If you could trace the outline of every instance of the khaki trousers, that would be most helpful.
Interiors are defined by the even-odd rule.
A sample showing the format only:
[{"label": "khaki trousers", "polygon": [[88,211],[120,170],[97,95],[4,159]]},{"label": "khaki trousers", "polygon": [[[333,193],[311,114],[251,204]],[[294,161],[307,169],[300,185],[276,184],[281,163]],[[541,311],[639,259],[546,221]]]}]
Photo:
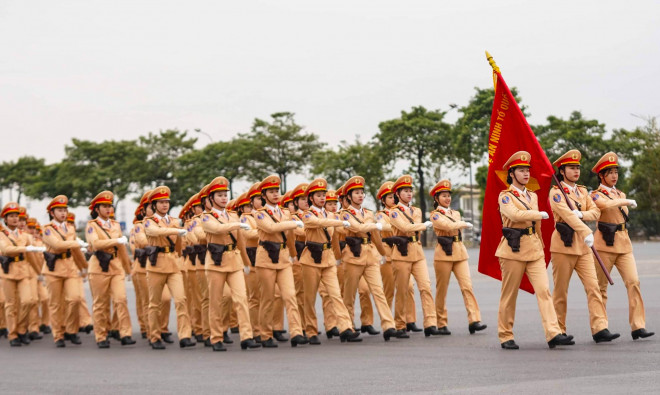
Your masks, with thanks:
[{"label": "khaki trousers", "polygon": [[392,264],[395,277],[396,290],[395,301],[395,319],[396,329],[406,329],[406,309],[409,292],[408,292],[411,276],[415,279],[420,295],[424,317],[423,324],[424,328],[437,325],[437,320],[433,298],[431,292],[429,276],[425,258],[414,262],[400,261],[394,260]]},{"label": "khaki trousers", "polygon": [[120,333],[120,338],[131,336],[132,331],[124,281],[124,275],[107,275],[95,273],[89,273],[89,279],[90,287],[92,290],[93,300],[94,332],[97,343],[101,341],[106,340],[108,332],[112,328],[110,320],[111,302],[118,321],[117,327]]},{"label": "khaki trousers", "polygon": [[[337,326],[337,318],[333,306],[332,300],[329,295],[326,289],[324,284],[321,282],[318,287],[318,292],[322,300],[323,317],[324,321],[324,327],[326,332]],[[342,284],[340,284],[340,294],[341,290]],[[308,334],[310,336],[314,334]]]},{"label": "khaki trousers", "polygon": [[546,341],[549,341],[561,332],[550,294],[545,262],[543,258],[529,262],[499,258],[502,274],[502,284],[498,315],[498,336],[501,343],[514,339],[512,330],[514,325],[516,304],[519,287],[524,274],[526,273],[532,285],[535,292],[545,334]]},{"label": "khaki trousers", "polygon": [[211,334],[209,319],[209,297],[208,284],[205,270],[197,270],[195,274],[196,274],[199,291],[200,301],[200,311],[202,331],[201,333],[203,336],[204,340],[210,338]]},{"label": "khaki trousers", "polygon": [[[627,290],[629,307],[629,323],[632,331],[643,328],[645,328],[645,314],[644,303],[641,294],[640,283],[633,253],[619,254],[598,251],[606,268],[611,272],[613,267],[616,267],[623,280]],[[604,306],[607,302],[607,293],[608,281],[601,269],[598,267],[596,271]],[[596,261],[595,265],[600,265]]]},{"label": "khaki trousers", "polygon": [[189,305],[192,329],[196,335],[201,335],[203,331],[202,323],[201,302],[201,293],[197,278],[196,271],[187,271],[187,299],[189,299]]},{"label": "khaki trousers", "polygon": [[257,273],[257,268],[253,266],[250,270],[249,274],[245,275],[248,297],[248,305],[251,323],[253,330],[253,335],[256,337],[261,335],[261,332],[259,324],[259,315],[260,297],[261,291],[259,283],[259,279]]},{"label": "khaki trousers", "polygon": [[8,339],[12,340],[18,337],[18,334],[27,334],[27,329],[28,315],[33,306],[37,304],[37,298],[33,293],[29,278],[25,278],[20,280],[3,279],[3,289],[5,297],[5,311],[7,327],[9,334]]},{"label": "khaki trousers", "polygon": [[49,308],[51,319],[51,324],[54,342],[64,338],[64,333],[73,334],[79,332],[79,317],[83,296],[81,293],[81,281],[80,277],[76,277],[66,278],[47,275],[46,278],[49,297]]},{"label": "khaki trousers", "polygon": [[3,279],[0,278],[0,329],[6,329],[7,327],[6,317],[5,306],[5,301]]},{"label": "khaki trousers", "polygon": [[27,320],[28,320],[27,329],[28,333],[35,332],[39,332],[39,327],[42,322],[42,320],[39,314],[39,309],[41,302],[39,292],[39,282],[36,276],[29,278],[30,288],[32,294],[36,301],[29,310]]},{"label": "khaki trousers", "polygon": [[[359,283],[358,290],[361,311],[360,320],[362,325],[373,325],[374,319],[373,310],[368,286],[365,280],[361,278]],[[345,267],[347,264],[342,262],[337,268],[337,273],[342,295],[344,295],[345,273]],[[351,320],[353,321],[354,317],[353,313],[351,313]]]},{"label": "khaki trousers", "polygon": [[[382,281],[383,279],[383,289],[390,308],[393,308],[394,304],[395,288],[395,273],[393,265],[390,261],[380,266]],[[408,290],[408,295],[406,299],[406,304],[404,307],[405,323],[412,323],[416,322],[416,308],[414,296],[414,282],[412,278],[410,278]]]},{"label": "khaki trousers", "polygon": [[81,299],[81,302],[79,306],[80,311],[79,312],[79,321],[78,326],[83,327],[94,324],[93,322],[84,289],[84,283],[82,277],[77,277],[79,283]]},{"label": "khaki trousers", "polygon": [[[273,312],[273,316],[272,323],[273,330],[277,330],[282,331],[284,328],[284,302],[280,290],[278,283],[275,286],[275,298],[272,305]],[[302,326],[302,320],[301,323]]]},{"label": "khaki trousers", "polygon": [[148,305],[149,301],[148,292],[148,288],[146,278],[146,273],[142,273],[136,272],[131,276],[136,298],[136,312],[141,333],[148,333]]},{"label": "khaki trousers", "polygon": [[[369,291],[373,296],[381,321],[381,326],[384,331],[395,327],[391,311],[384,294],[380,270],[379,265],[370,264],[366,265],[357,265],[346,263],[344,276],[345,280],[343,301],[351,316],[353,316],[356,291],[362,281],[366,283]],[[373,325],[373,318],[370,324],[365,324],[363,321],[361,325]]]},{"label": "khaki trousers", "polygon": [[236,306],[238,323],[241,341],[253,338],[252,328],[250,323],[248,301],[243,271],[227,272],[222,272],[207,270],[206,273],[209,290],[209,296],[210,304],[209,311],[210,315],[211,343],[215,343],[223,341],[223,332],[227,329],[223,326],[222,317],[222,305],[218,302],[222,299],[226,289],[225,284],[228,286],[234,306]]},{"label": "khaki trousers", "polygon": [[313,336],[318,334],[318,324],[315,306],[317,293],[319,289],[319,284],[323,284],[325,291],[328,295],[335,317],[339,331],[342,332],[352,327],[352,323],[348,312],[342,300],[341,296],[340,287],[337,279],[336,266],[322,267],[315,267],[308,265],[302,265],[302,269],[304,288],[305,325],[305,331],[308,336]]},{"label": "khaki trousers", "polygon": [[296,292],[296,298],[301,319],[302,324],[306,322],[305,318],[304,299],[305,301],[304,290],[304,286],[303,265],[300,263],[295,263],[291,265],[293,274]]},{"label": "khaki trousers", "polygon": [[292,270],[290,266],[283,269],[271,269],[259,267],[257,272],[261,286],[261,295],[259,321],[261,328],[262,341],[272,338],[272,333],[275,323],[273,320],[273,314],[277,311],[274,307],[276,285],[279,286],[282,300],[285,305],[291,336],[302,335],[302,331],[299,312],[298,311]]},{"label": "khaki trousers", "polygon": [[590,320],[590,324],[592,335],[608,327],[607,315],[600,291],[592,254],[591,253],[579,256],[556,253],[552,253],[552,266],[554,287],[552,297],[560,329],[563,333],[567,333],[566,326],[567,302],[568,290],[570,279],[574,271],[577,272],[586,293]]},{"label": "khaki trousers", "polygon": [[463,298],[469,324],[474,322],[481,321],[480,310],[473,291],[468,262],[467,260],[453,262],[449,261],[434,261],[434,267],[436,275],[436,304],[437,326],[440,328],[448,325],[448,317],[446,305],[446,297],[451,273],[453,272],[459,285]]},{"label": "khaki trousers", "polygon": [[[221,327],[223,332],[227,331],[230,327],[231,318],[231,314],[234,309],[234,305],[232,301],[232,293],[229,288],[224,288],[223,293],[220,304],[221,318],[220,316],[221,323]],[[210,304],[214,303],[210,301]]]},{"label": "khaki trousers", "polygon": [[162,325],[161,314],[161,306],[163,291],[166,285],[174,301],[177,317],[177,334],[179,339],[187,338],[191,337],[191,329],[190,320],[186,305],[186,299],[182,276],[180,272],[170,273],[147,272],[147,281],[149,292],[149,317],[150,339],[151,343],[161,340]]}]

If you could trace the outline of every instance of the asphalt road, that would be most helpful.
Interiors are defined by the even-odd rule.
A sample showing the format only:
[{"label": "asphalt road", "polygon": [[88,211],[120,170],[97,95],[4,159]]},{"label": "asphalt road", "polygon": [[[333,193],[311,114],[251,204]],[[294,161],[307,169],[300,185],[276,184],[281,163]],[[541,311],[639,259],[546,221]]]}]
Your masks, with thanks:
[{"label": "asphalt road", "polygon": [[[617,272],[613,273],[615,284],[610,290],[608,310],[610,329],[623,335],[611,344],[595,344],[591,339],[585,293],[576,275],[569,291],[568,332],[576,337],[576,346],[549,350],[545,342],[535,297],[521,291],[518,301],[515,332],[520,351],[501,350],[497,336],[497,314],[500,283],[476,272],[478,250],[470,250],[470,261],[475,292],[481,308],[483,321],[489,325],[486,331],[469,336],[462,298],[454,278],[449,289],[448,302],[451,336],[430,338],[415,333],[409,340],[397,339],[385,344],[381,336],[366,336],[362,343],[348,344],[322,338],[323,345],[292,348],[283,342],[278,349],[242,351],[236,342],[230,346],[228,352],[214,353],[201,346],[184,350],[171,346],[166,351],[152,351],[141,338],[137,345],[123,348],[115,341],[109,350],[98,350],[91,335],[83,335],[83,345],[56,349],[49,337],[19,349],[11,349],[5,339],[0,344],[0,393],[109,393],[342,393],[569,393],[657,393],[660,376],[660,334],[645,340],[632,341],[629,328],[626,290]],[[647,329],[660,332],[660,243],[637,243],[635,249],[647,317]],[[127,284],[132,320],[136,323],[132,285]],[[422,322],[418,303],[418,326]],[[433,269],[430,265],[431,280],[434,285]],[[170,329],[176,329],[173,315]],[[431,263],[432,250],[426,254]]]}]

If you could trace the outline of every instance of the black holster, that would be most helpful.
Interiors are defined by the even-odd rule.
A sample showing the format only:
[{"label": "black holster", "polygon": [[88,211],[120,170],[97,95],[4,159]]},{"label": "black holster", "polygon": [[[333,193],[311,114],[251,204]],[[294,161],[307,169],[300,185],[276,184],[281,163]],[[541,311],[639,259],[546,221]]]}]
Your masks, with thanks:
[{"label": "black holster", "polygon": [[560,235],[561,239],[563,242],[565,247],[572,247],[573,238],[575,231],[567,223],[557,222],[555,226],[556,229]]},{"label": "black holster", "polygon": [[311,255],[313,259],[316,264],[320,264],[322,261],[323,248],[324,244],[322,243],[310,242],[306,242],[305,245],[310,252]]},{"label": "black holster", "polygon": [[523,234],[523,229],[503,227],[502,232],[508,243],[513,252],[520,252],[520,240]]},{"label": "black holster", "polygon": [[383,238],[383,241],[391,247],[396,246],[401,256],[408,256],[408,244],[410,241],[408,238],[399,236],[394,236],[392,237]]},{"label": "black holster", "polygon": [[207,250],[207,246],[202,244],[198,244],[193,246],[194,252],[197,256],[197,260],[199,261],[200,265],[205,265],[205,261]]},{"label": "black holster", "polygon": [[146,256],[148,257],[149,263],[150,261],[152,267],[156,265],[158,257],[158,253],[160,252],[160,248],[156,246],[147,246],[145,249]]},{"label": "black holster", "polygon": [[259,243],[267,252],[272,263],[279,263],[279,256],[281,248],[281,243],[274,242],[268,241],[260,241]]},{"label": "black holster", "polygon": [[613,246],[615,238],[616,231],[620,229],[620,226],[616,224],[598,222],[597,226],[599,231],[600,231],[607,246]]},{"label": "black holster", "polygon": [[95,251],[94,254],[97,258],[99,262],[102,272],[108,272],[110,263],[113,258],[113,254],[105,252],[106,251]]},{"label": "black holster", "polygon": [[251,266],[254,267],[256,263],[256,257],[257,247],[246,247],[246,252],[248,257],[250,261]]},{"label": "black holster", "polygon": [[306,243],[301,241],[295,241],[295,246],[298,260],[299,260],[305,247]]},{"label": "black holster", "polygon": [[67,258],[71,256],[71,251],[67,249],[66,253],[60,254],[55,254],[48,252],[43,252],[44,257],[46,261],[46,264],[50,272],[54,271],[56,261],[61,258],[64,254]]},{"label": "black holster", "polygon": [[196,255],[194,251],[194,247],[192,246],[188,246],[184,248],[182,253],[183,253],[184,258],[187,257],[190,259],[192,265],[195,266],[196,264]]},{"label": "black holster", "polygon": [[9,268],[10,264],[13,260],[10,258],[6,256],[0,256],[0,263],[2,267],[3,272],[6,274],[10,273],[9,272]]},{"label": "black holster", "polygon": [[92,256],[95,255],[94,252],[91,252],[89,251],[84,253],[85,259],[87,261],[89,261]]},{"label": "black holster", "polygon": [[134,251],[134,258],[138,260],[139,263],[141,268],[146,268],[147,256],[145,249],[137,249],[137,247]]},{"label": "black holster", "polygon": [[343,241],[339,241],[340,250],[344,251],[343,250],[346,246],[347,244],[345,240],[341,240]]},{"label": "black holster", "polygon": [[350,251],[353,253],[354,257],[360,257],[362,248],[362,238],[352,237],[346,237],[346,242],[349,247]]},{"label": "black holster", "polygon": [[209,253],[210,253],[213,263],[217,266],[221,266],[222,261],[224,252],[227,250],[227,245],[223,245],[214,243],[208,243],[207,248]]},{"label": "black holster", "polygon": [[437,236],[437,240],[442,249],[447,256],[452,256],[453,250],[454,237],[452,236]]}]

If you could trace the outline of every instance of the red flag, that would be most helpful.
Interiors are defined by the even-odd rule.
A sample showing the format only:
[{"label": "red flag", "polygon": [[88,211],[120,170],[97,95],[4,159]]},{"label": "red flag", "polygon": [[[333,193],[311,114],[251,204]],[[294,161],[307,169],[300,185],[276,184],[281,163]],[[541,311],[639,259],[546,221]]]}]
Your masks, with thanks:
[{"label": "red flag", "polygon": [[[539,211],[546,211],[552,218],[542,221],[542,236],[545,247],[546,268],[550,258],[550,241],[554,226],[548,197],[554,171],[551,164],[496,66],[492,62],[496,87],[489,134],[489,163],[482,221],[483,227],[478,268],[479,272],[500,280],[502,279],[501,271],[498,259],[495,254],[502,236],[502,225],[498,202],[499,193],[509,187],[506,182],[507,172],[501,168],[515,152],[523,150],[531,153],[531,178],[527,188],[538,193]],[[533,288],[525,274],[521,282],[520,288],[534,294]]]}]

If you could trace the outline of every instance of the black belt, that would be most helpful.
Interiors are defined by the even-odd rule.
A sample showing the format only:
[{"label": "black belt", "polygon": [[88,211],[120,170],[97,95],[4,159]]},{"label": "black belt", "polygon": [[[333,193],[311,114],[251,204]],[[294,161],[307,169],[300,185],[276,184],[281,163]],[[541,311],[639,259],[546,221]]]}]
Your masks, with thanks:
[{"label": "black belt", "polygon": [[[280,249],[283,250],[287,248],[286,244],[277,242],[272,242],[270,243],[278,244],[280,245]],[[260,241],[259,244],[260,246],[264,246],[263,241]]]},{"label": "black belt", "polygon": [[622,224],[618,224],[616,230],[619,231],[625,231],[626,229],[626,223],[620,223]]},{"label": "black belt", "polygon": [[416,236],[411,236],[406,238],[410,241],[408,242],[415,242],[419,241],[419,238]]},{"label": "black belt", "polygon": [[523,231],[523,234],[530,235],[537,233],[535,227],[531,226],[526,228],[521,229],[519,229]]},{"label": "black belt", "polygon": [[[332,248],[331,243],[314,243],[314,244],[323,246],[322,247],[322,250],[327,250]],[[309,245],[309,243],[306,243],[306,245]]]},{"label": "black belt", "polygon": [[158,254],[159,253],[170,253],[175,251],[169,247],[157,247]]},{"label": "black belt", "polygon": [[22,253],[18,255],[13,257],[9,257],[12,262],[19,262],[25,260],[25,256]]}]

